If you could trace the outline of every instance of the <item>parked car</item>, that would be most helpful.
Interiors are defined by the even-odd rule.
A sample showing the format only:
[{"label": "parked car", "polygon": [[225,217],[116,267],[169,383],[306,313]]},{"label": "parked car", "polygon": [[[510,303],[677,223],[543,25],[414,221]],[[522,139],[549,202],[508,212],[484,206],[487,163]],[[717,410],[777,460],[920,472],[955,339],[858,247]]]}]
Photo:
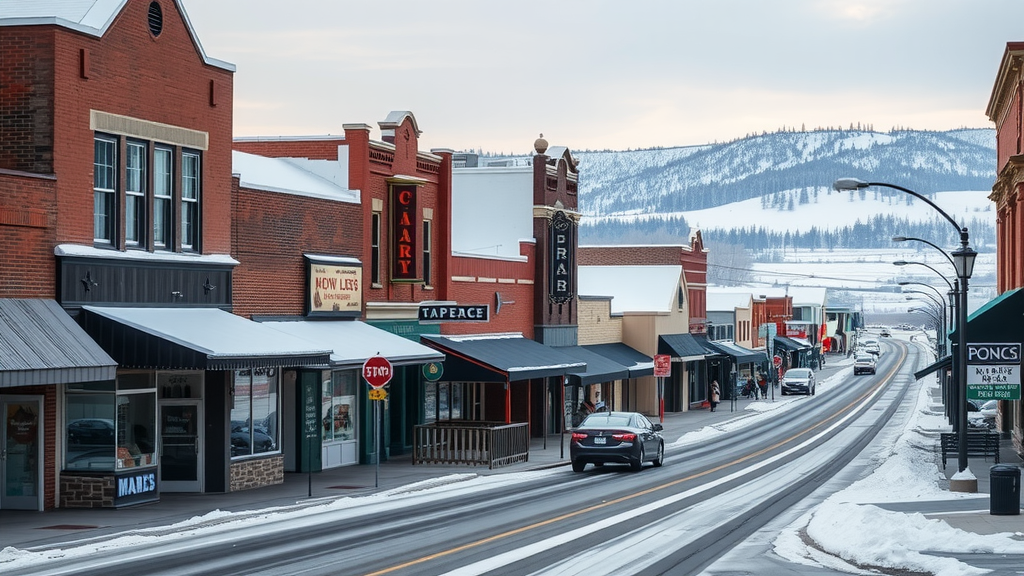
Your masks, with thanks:
[{"label": "parked car", "polygon": [[863,339],[860,343],[860,347],[866,352],[872,354],[876,356],[880,356],[881,352],[880,345],[878,341],[874,339]]},{"label": "parked car", "polygon": [[867,353],[858,352],[855,356],[854,365],[854,374],[856,375],[868,373],[869,374],[876,374],[876,360],[874,355]]},{"label": "parked car", "polygon": [[250,445],[250,432],[247,421],[233,421],[231,423],[231,456],[241,456],[272,451],[276,449],[274,440],[267,434],[258,427],[254,428],[251,432],[253,445]]},{"label": "parked car", "polygon": [[998,401],[996,400],[987,400],[980,404],[976,401],[968,400],[967,409],[968,407],[968,416],[969,426],[974,428],[995,429],[996,425],[995,421]]},{"label": "parked car", "polygon": [[606,463],[628,463],[633,471],[639,471],[647,460],[657,467],[662,465],[664,460],[664,442],[661,435],[662,424],[653,423],[643,414],[632,412],[602,412],[590,414],[572,433],[570,444],[570,458],[574,472],[582,472],[588,463],[600,466]]},{"label": "parked car", "polygon": [[69,446],[105,446],[113,447],[115,443],[115,428],[113,419],[93,418],[83,418],[70,421],[67,425],[67,441]]},{"label": "parked car", "polygon": [[781,394],[785,395],[793,393],[799,393],[807,395],[814,395],[816,386],[813,371],[807,368],[792,368],[785,373],[781,385]]},{"label": "parked car", "polygon": [[882,328],[880,331],[880,336],[883,337],[891,337],[891,333],[889,329],[887,328]]}]

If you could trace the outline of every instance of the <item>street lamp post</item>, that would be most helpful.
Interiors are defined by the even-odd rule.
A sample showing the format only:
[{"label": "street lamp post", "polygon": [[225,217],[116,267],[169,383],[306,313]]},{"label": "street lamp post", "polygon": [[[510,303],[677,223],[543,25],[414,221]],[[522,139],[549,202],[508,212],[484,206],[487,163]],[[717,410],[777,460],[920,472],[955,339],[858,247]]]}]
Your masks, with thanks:
[{"label": "street lamp post", "polygon": [[874,186],[886,187],[904,192],[926,203],[947,220],[956,230],[959,236],[960,247],[950,254],[959,280],[957,315],[957,355],[958,419],[958,472],[964,472],[967,468],[967,411],[966,407],[967,385],[966,381],[967,371],[966,359],[967,349],[967,306],[968,280],[971,276],[977,253],[969,245],[970,238],[968,228],[960,224],[928,198],[914,191],[901,186],[880,182],[868,182],[854,178],[841,178],[834,182],[833,187],[838,191],[856,190]]}]

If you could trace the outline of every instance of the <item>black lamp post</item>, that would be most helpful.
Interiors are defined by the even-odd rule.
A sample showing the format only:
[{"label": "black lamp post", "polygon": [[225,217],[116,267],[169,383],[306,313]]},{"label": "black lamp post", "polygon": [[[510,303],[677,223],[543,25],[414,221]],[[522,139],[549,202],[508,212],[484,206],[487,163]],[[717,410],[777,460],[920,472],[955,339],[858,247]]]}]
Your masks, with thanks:
[{"label": "black lamp post", "polygon": [[959,280],[957,315],[957,353],[958,423],[958,471],[962,472],[967,469],[967,413],[966,406],[967,386],[966,379],[967,371],[966,358],[967,306],[968,280],[971,276],[977,252],[969,247],[969,232],[967,227],[959,224],[948,214],[940,208],[930,199],[914,191],[901,186],[880,182],[868,182],[854,178],[842,178],[834,181],[833,188],[838,191],[856,190],[874,186],[879,186],[899,190],[923,201],[951,223],[959,235],[960,247],[950,254]]}]

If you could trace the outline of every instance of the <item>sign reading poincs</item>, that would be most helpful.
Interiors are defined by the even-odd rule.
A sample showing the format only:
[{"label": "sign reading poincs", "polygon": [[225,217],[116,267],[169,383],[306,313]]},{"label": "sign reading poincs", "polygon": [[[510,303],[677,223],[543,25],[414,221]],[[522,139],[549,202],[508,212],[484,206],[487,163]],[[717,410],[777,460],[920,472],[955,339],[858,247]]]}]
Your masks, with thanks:
[{"label": "sign reading poincs", "polygon": [[967,398],[981,400],[1019,400],[1021,396],[1021,343],[992,343],[984,344],[968,343],[967,348]]}]

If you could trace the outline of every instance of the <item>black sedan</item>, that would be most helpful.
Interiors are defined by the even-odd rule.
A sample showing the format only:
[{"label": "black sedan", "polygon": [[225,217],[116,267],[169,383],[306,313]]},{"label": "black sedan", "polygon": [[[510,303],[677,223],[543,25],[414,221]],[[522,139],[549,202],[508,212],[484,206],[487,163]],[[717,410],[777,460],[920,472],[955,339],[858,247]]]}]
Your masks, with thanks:
[{"label": "black sedan", "polygon": [[652,423],[644,414],[627,412],[602,412],[589,415],[572,433],[570,445],[570,456],[573,470],[581,473],[589,462],[598,466],[608,463],[628,463],[633,471],[640,471],[644,462],[649,461],[655,466],[661,466],[664,460],[664,442],[661,436],[662,424]]}]

